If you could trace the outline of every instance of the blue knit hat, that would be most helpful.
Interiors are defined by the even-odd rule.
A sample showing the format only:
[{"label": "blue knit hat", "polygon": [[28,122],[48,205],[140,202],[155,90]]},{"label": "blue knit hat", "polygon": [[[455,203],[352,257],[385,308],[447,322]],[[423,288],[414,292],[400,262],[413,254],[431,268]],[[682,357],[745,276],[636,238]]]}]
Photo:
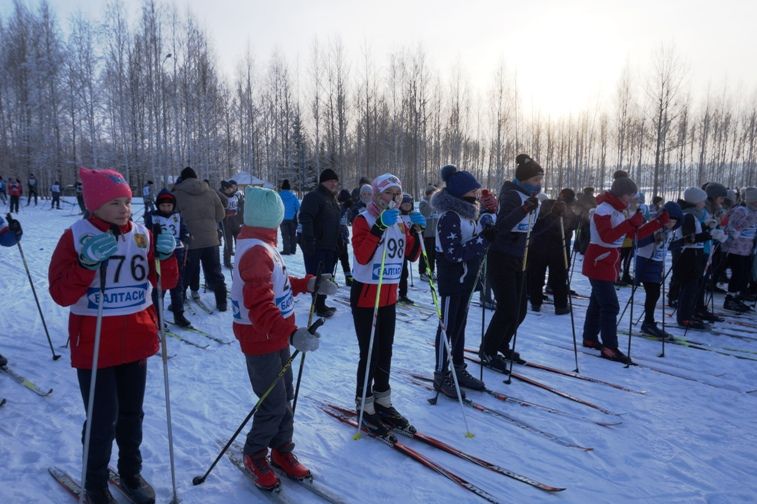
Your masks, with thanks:
[{"label": "blue knit hat", "polygon": [[472,190],[479,189],[481,186],[473,175],[466,171],[458,171],[456,166],[452,165],[446,165],[441,170],[441,179],[445,182],[447,192],[453,196],[460,198],[465,194]]},{"label": "blue knit hat", "polygon": [[247,226],[271,229],[277,229],[283,220],[284,212],[284,206],[280,197],[276,191],[260,187],[249,186],[245,188],[244,223]]},{"label": "blue knit hat", "polygon": [[668,212],[669,217],[676,220],[676,224],[674,227],[674,229],[678,228],[682,223],[683,219],[683,213],[681,207],[676,203],[671,201],[666,203],[663,207],[664,210]]}]

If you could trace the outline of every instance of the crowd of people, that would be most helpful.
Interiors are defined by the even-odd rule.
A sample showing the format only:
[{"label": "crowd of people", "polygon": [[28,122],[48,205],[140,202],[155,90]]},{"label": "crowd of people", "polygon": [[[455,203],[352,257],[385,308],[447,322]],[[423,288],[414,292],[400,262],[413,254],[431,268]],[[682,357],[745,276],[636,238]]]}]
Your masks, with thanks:
[{"label": "crowd of people", "polygon": [[[188,166],[171,189],[163,188],[154,198],[150,181],[143,187],[144,225],[132,219],[130,186],[117,171],[80,169],[81,195],[87,214],[64,232],[53,255],[49,272],[50,294],[58,304],[70,307],[71,353],[86,409],[92,373],[98,373],[85,485],[89,502],[110,502],[107,467],[114,438],[119,444],[118,471],[134,502],[154,502],[154,490],[141,476],[142,405],[146,379],[145,359],[158,351],[157,291],[169,291],[174,324],[191,326],[183,312],[187,295],[199,298],[201,267],[207,289],[214,294],[217,312],[227,312],[227,296],[232,306],[232,328],[243,352],[252,389],[259,397],[268,394],[256,413],[244,446],[244,463],[258,486],[269,491],[280,485],[271,463],[293,478],[304,479],[311,473],[294,455],[293,384],[290,345],[302,353],[319,349],[319,333],[295,318],[293,295],[310,293],[315,315],[329,318],[338,310],[326,301],[339,290],[334,275],[340,263],[349,292],[349,306],[359,349],[355,372],[355,407],[363,426],[379,436],[412,424],[394,406],[391,384],[392,356],[398,304],[414,305],[408,294],[408,270],[419,260],[420,279],[429,284],[437,313],[433,386],[440,394],[456,400],[465,397],[464,389],[484,390],[484,382],[467,371],[464,357],[467,319],[474,291],[480,291],[483,308],[494,309],[478,350],[482,366],[501,373],[526,360],[514,349],[519,328],[530,311],[542,311],[548,295],[553,297],[555,316],[571,314],[570,274],[577,254],[583,255],[581,271],[592,285],[582,331],[582,344],[611,361],[631,363],[619,347],[617,333],[618,289],[643,287],[645,295],[642,331],[653,337],[669,338],[654,318],[663,282],[670,281],[667,303],[676,307],[677,323],[687,330],[707,330],[707,323],[720,320],[707,299],[725,279],[728,283],[723,309],[743,313],[755,299],[756,276],[757,187],[735,192],[716,182],[686,189],[678,202],[656,198],[647,206],[642,192],[625,171],[617,171],[609,188],[594,196],[594,188],[562,189],[551,199],[541,191],[546,171],[528,154],[516,157],[514,176],[497,191],[484,188],[472,173],[449,164],[440,170],[438,183],[428,185],[418,206],[392,172],[362,180],[353,191],[341,190],[339,176],[332,168],[320,172],[317,187],[299,199],[286,179],[277,191],[248,185],[242,192],[234,180],[223,181],[217,190]],[[288,273],[285,257],[296,253],[299,244],[307,274],[300,279]],[[228,292],[222,267],[231,268],[232,286]],[[99,357],[95,359],[96,327],[101,331]],[[109,293],[132,288],[127,298]],[[671,270],[665,268],[667,251],[671,250]]]}]

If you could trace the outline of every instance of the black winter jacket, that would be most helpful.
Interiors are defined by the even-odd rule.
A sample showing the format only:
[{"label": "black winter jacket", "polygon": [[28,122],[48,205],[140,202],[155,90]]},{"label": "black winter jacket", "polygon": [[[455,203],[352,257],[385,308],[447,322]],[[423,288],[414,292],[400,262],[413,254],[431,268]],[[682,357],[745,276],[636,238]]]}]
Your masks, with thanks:
[{"label": "black winter jacket", "polygon": [[340,225],[341,210],[335,196],[321,184],[316,189],[306,194],[302,201],[299,212],[299,222],[302,226],[301,243],[303,250],[307,253],[311,253],[318,249],[338,251],[338,244],[340,237]]}]

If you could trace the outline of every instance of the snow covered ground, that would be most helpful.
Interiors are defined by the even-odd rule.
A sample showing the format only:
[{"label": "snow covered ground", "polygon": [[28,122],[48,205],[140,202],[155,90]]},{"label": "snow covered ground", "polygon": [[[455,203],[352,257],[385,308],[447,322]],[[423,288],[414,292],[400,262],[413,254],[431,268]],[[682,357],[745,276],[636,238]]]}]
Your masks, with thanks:
[{"label": "snow covered ground", "polygon": [[[567,412],[578,419],[469,392],[472,399],[593,451],[564,446],[495,417],[465,408],[473,439],[466,438],[459,404],[442,397],[435,407],[425,401],[432,393],[413,383],[407,372],[432,375],[435,322],[419,312],[410,312],[414,320],[398,322],[395,340],[392,383],[396,406],[422,431],[503,467],[567,490],[551,495],[411,440],[399,439],[505,502],[617,503],[622,502],[752,502],[757,500],[757,315],[737,319],[753,326],[731,325],[742,338],[693,332],[686,337],[753,360],[667,344],[664,358],[659,358],[660,344],[639,338],[633,340],[632,356],[643,366],[628,368],[580,352],[580,373],[646,393],[638,394],[524,367],[515,370],[621,415],[613,417],[519,381],[505,386],[502,375],[483,371],[488,388]],[[77,217],[66,203],[63,210],[47,210],[45,200],[36,208],[23,206],[19,216],[25,231],[22,243],[55,347],[64,357],[54,363],[17,248],[0,250],[0,290],[3,302],[0,318],[0,352],[8,358],[11,367],[44,388],[55,388],[50,397],[39,397],[0,372],[0,397],[8,400],[0,409],[0,501],[4,503],[74,502],[47,473],[48,466],[57,465],[78,478],[80,471],[80,436],[84,410],[66,348],[68,310],[55,305],[47,293],[47,266],[59,236]],[[321,348],[307,358],[295,428],[296,452],[322,482],[349,502],[484,502],[478,497],[373,439],[352,440],[353,430],[321,412],[320,401],[352,406],[358,348],[348,307],[336,302],[338,313],[323,326]],[[211,346],[204,350],[168,338],[178,493],[184,503],[264,502],[266,498],[224,457],[203,485],[192,486],[192,476],[202,474],[255,402],[237,344],[221,345],[192,333],[183,333],[188,339]],[[159,357],[150,359],[144,425],[144,476],[155,485],[159,502],[168,502],[171,492],[161,362]],[[541,314],[529,314],[518,336],[518,349],[525,358],[566,370],[574,369],[570,317],[555,317],[546,303]],[[186,314],[198,328],[232,341],[231,313],[205,313]],[[473,307],[469,318],[467,347],[478,347],[481,331],[481,308]],[[314,495],[284,480],[291,502],[320,502]],[[417,280],[409,296],[430,305],[428,285]],[[588,285],[577,264],[572,287],[581,294],[589,294]],[[575,299],[576,329],[580,340],[586,299]],[[305,323],[310,297],[301,297],[296,304],[297,321]],[[302,256],[285,257],[292,274],[304,274]],[[622,305],[631,293],[626,287],[619,291]],[[620,426],[604,427],[591,422],[619,422]],[[635,316],[640,313],[642,293],[638,292]],[[212,294],[203,299],[212,306]],[[620,336],[623,349],[628,338]]]}]

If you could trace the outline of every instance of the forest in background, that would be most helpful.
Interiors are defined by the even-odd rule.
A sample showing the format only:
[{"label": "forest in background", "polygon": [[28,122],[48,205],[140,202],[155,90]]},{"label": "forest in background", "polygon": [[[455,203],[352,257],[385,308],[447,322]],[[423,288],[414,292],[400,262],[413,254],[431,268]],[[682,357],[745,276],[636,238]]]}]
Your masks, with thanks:
[{"label": "forest in background", "polygon": [[405,48],[377,58],[368,47],[346,47],[337,36],[327,41],[314,40],[297,66],[276,53],[254,57],[254,41],[230,77],[218,69],[211,36],[197,19],[171,3],[143,0],[138,13],[128,12],[121,0],[108,0],[96,22],[79,14],[61,21],[48,2],[15,1],[11,14],[0,20],[0,175],[22,179],[34,172],[44,193],[54,180],[71,187],[79,166],[118,168],[136,188],[150,178],[161,188],[188,165],[214,185],[240,170],[277,184],[286,177],[298,191],[312,189],[322,168],[332,168],[340,175],[343,187],[353,188],[361,176],[372,177],[387,171],[398,174],[406,191],[419,197],[428,183],[439,183],[438,167],[450,163],[473,172],[486,186],[496,188],[513,174],[515,154],[525,151],[546,169],[545,190],[554,194],[560,187],[607,186],[615,169],[625,169],[650,194],[675,197],[687,186],[716,180],[732,188],[757,184],[757,89],[732,90],[728,81],[716,82],[705,96],[692,96],[684,57],[678,49],[662,46],[651,55],[643,68],[625,69],[609,102],[560,119],[527,110],[520,104],[514,69],[493,61],[490,84],[475,92],[460,62],[449,68],[433,68],[423,47]]}]

